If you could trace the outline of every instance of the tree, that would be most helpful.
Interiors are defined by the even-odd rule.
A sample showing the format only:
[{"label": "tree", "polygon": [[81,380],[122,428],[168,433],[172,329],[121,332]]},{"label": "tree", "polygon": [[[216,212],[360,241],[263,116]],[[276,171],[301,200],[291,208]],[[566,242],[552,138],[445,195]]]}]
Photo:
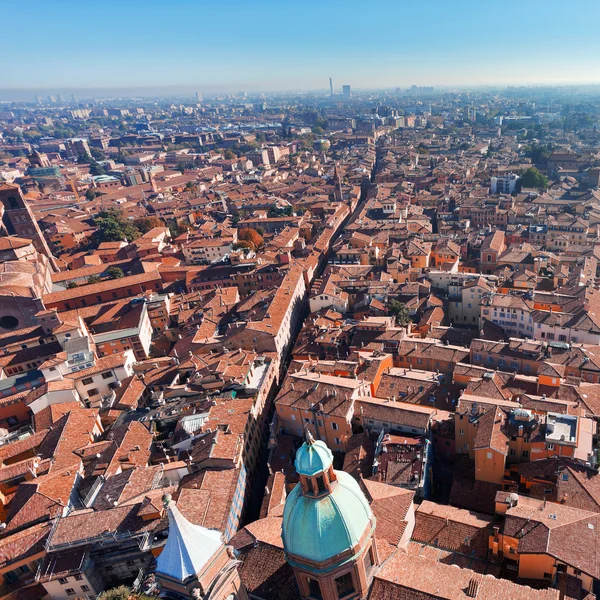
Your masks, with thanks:
[{"label": "tree", "polygon": [[165,225],[163,221],[159,218],[154,216],[150,216],[139,219],[134,222],[135,227],[143,234],[147,233],[149,231],[154,228],[159,227],[164,227]]},{"label": "tree", "polygon": [[268,218],[275,218],[285,216],[292,216],[293,212],[292,207],[285,207],[281,208],[274,206],[270,206],[268,213]]},{"label": "tree", "polygon": [[128,600],[131,595],[131,589],[128,587],[123,585],[104,591],[98,596],[98,600]]},{"label": "tree", "polygon": [[196,169],[196,164],[193,160],[189,160],[187,161],[183,161],[179,162],[176,168],[179,170],[182,175],[184,174],[186,170]]},{"label": "tree", "polygon": [[544,145],[533,144],[526,148],[525,155],[530,158],[533,163],[545,163],[550,155],[551,153],[551,147]]},{"label": "tree", "polygon": [[178,221],[169,223],[169,228],[172,238],[175,238],[184,233],[188,230],[187,226],[183,223]]},{"label": "tree", "polygon": [[264,242],[264,240],[257,230],[250,228],[244,228],[239,231],[238,236],[238,241],[245,241],[251,244],[253,249],[258,249]]},{"label": "tree", "polygon": [[106,155],[100,150],[96,148],[92,147],[90,150],[93,159],[97,161],[106,160]]},{"label": "tree", "polygon": [[112,266],[107,269],[107,274],[110,278],[111,279],[117,279],[122,278],[124,277],[124,273],[122,269],[118,267],[114,266]]},{"label": "tree", "polygon": [[72,289],[78,287],[78,285],[76,282],[72,281],[68,283],[67,282],[66,288],[68,289]]},{"label": "tree", "polygon": [[396,319],[397,324],[402,327],[406,327],[411,321],[409,312],[404,303],[392,299],[388,303],[388,310]]},{"label": "tree", "polygon": [[80,153],[77,159],[78,164],[88,164],[93,162],[93,161],[92,157],[88,154],[86,153],[82,153],[81,155]]},{"label": "tree", "polygon": [[87,282],[88,284],[92,284],[97,283],[101,281],[101,278],[97,275],[92,275],[87,278]]},{"label": "tree", "polygon": [[86,199],[90,201],[94,200],[96,198],[97,194],[92,188],[90,188],[86,191],[85,195]]},{"label": "tree", "polygon": [[246,249],[253,249],[253,246],[251,242],[246,241],[242,240],[243,241],[239,241],[232,245],[233,250]]},{"label": "tree", "polygon": [[94,176],[97,176],[106,174],[104,167],[95,161],[92,161],[92,163],[90,166],[90,174]]},{"label": "tree", "polygon": [[129,220],[125,218],[120,210],[114,209],[109,209],[98,214],[94,220],[97,229],[95,233],[95,238],[98,243],[112,241],[132,241],[140,236],[140,232]]},{"label": "tree", "polygon": [[520,178],[520,183],[521,187],[530,188],[547,189],[549,182],[548,178],[539,172],[537,168],[531,167],[522,172]]}]

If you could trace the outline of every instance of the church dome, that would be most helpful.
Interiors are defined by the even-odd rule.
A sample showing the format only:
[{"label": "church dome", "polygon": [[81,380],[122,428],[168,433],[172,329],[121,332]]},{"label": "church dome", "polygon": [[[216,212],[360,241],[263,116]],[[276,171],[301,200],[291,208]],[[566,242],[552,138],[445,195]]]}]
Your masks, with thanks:
[{"label": "church dome", "polygon": [[[297,485],[286,500],[283,518],[282,535],[285,550],[288,554],[307,559],[313,562],[324,562],[356,546],[359,542],[367,529],[371,530],[376,523],[367,500],[355,479],[347,473],[335,471],[336,481],[329,494],[316,498],[303,494],[301,484]],[[306,444],[299,450],[296,465],[299,473],[304,474],[312,469],[313,475],[330,467],[332,458],[331,453],[323,442],[317,441],[311,446],[317,450],[309,451]],[[324,468],[321,462],[325,463],[329,460],[328,466]]]},{"label": "church dome", "polygon": [[309,477],[328,470],[333,462],[333,457],[332,453],[325,443],[321,440],[315,441],[311,438],[308,443],[303,444],[301,448],[297,451],[295,462],[296,471],[301,475]]}]

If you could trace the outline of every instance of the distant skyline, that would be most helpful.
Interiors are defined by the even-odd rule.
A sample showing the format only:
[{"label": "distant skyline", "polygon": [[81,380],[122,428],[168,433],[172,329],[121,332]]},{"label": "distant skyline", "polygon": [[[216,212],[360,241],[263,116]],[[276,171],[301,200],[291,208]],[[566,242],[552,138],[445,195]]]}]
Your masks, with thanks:
[{"label": "distant skyline", "polygon": [[597,34],[600,6],[598,0],[506,0],[502,1],[434,0],[419,3],[400,0],[343,1],[232,0],[226,3],[197,0],[175,0],[168,2],[130,0],[74,3],[66,0],[4,0],[2,8],[4,58],[0,78],[0,99],[24,99],[24,95],[53,90],[84,92],[88,89],[152,90],[162,88],[198,90],[204,93],[246,91],[327,90],[331,76],[338,91],[344,83],[356,88],[388,88],[415,85],[452,86],[573,84],[600,83],[600,38]]}]

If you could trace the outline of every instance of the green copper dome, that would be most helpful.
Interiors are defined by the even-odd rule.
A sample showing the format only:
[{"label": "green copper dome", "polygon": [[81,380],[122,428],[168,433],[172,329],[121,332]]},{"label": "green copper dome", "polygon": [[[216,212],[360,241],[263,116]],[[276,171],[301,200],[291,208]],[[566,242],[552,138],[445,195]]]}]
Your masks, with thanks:
[{"label": "green copper dome", "polygon": [[[337,479],[330,494],[317,498],[303,495],[300,483],[295,487],[286,500],[283,518],[282,535],[285,551],[289,554],[319,562],[325,561],[355,546],[361,539],[366,530],[372,530],[375,524],[375,520],[367,500],[355,479],[347,473],[335,471]],[[296,464],[305,469],[311,467],[303,467],[304,456],[302,454]],[[323,471],[323,467],[315,465],[315,472]],[[316,441],[312,447],[322,443]],[[330,452],[323,443],[330,457]],[[293,557],[288,562],[293,563]]]},{"label": "green copper dome", "polygon": [[331,451],[323,441],[314,441],[311,436],[308,441],[296,452],[295,466],[298,474],[310,477],[322,472],[327,471],[333,462],[333,456]]}]

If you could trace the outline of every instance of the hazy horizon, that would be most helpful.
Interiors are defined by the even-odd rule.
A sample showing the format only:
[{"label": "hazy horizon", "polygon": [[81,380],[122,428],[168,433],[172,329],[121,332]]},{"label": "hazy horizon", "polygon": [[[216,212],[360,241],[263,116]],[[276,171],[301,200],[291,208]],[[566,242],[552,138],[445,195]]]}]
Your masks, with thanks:
[{"label": "hazy horizon", "polygon": [[175,0],[167,6],[155,0],[73,4],[66,0],[21,2],[6,0],[3,12],[4,47],[15,55],[3,65],[0,99],[24,99],[23,94],[113,92],[117,95],[156,90],[157,97],[171,90],[209,94],[239,92],[326,91],[331,76],[338,91],[343,83],[364,90],[404,88],[411,85],[460,88],[522,86],[600,85],[597,63],[600,56],[600,39],[594,26],[600,16],[600,3],[594,0],[566,3],[562,0],[520,2],[516,0],[483,3],[472,0],[431,0],[425,5],[391,0],[328,2],[309,0],[294,4],[270,0],[251,3],[233,0],[225,6],[195,0]]}]

